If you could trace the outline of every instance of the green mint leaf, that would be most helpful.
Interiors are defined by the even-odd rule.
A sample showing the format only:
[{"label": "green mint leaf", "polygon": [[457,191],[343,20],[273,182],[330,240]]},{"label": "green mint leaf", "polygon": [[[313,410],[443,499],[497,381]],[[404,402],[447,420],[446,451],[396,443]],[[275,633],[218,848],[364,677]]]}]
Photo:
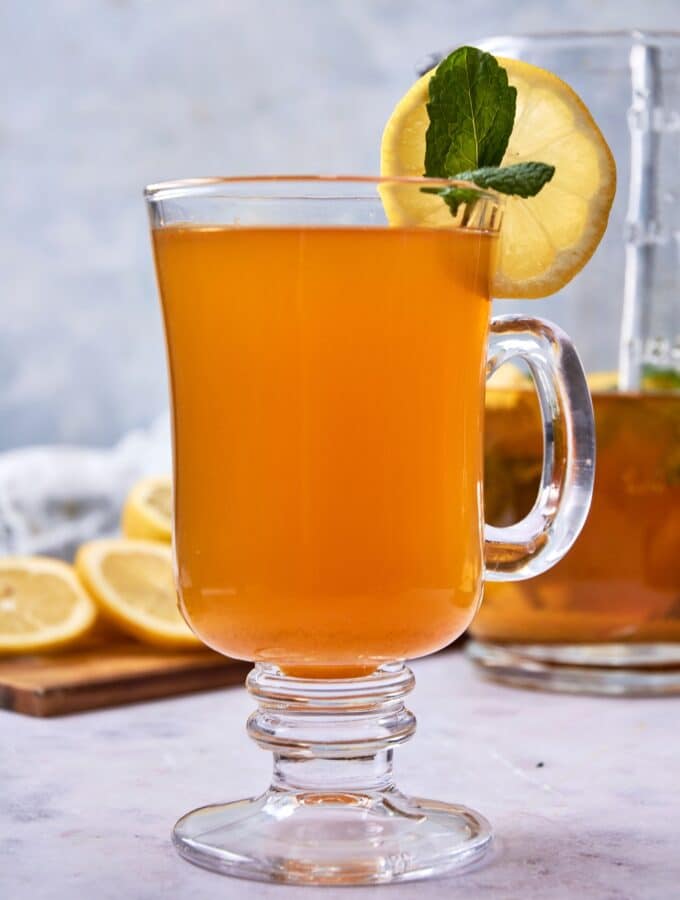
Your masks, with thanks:
[{"label": "green mint leaf", "polygon": [[490,166],[457,173],[455,177],[461,180],[470,181],[484,188],[489,188],[501,193],[520,196],[524,198],[535,196],[554,175],[555,167],[544,163],[534,162],[525,162],[503,167]]},{"label": "green mint leaf", "polygon": [[456,50],[440,63],[429,83],[429,101],[427,108],[430,122],[426,135],[425,176],[433,177],[451,177],[460,172],[490,166],[498,166],[502,161],[514,123],[517,90],[509,85],[506,72],[492,55],[471,47],[465,46]]},{"label": "green mint leaf", "polygon": [[[554,175],[555,167],[544,163],[528,162],[504,167],[485,167],[457,173],[455,177],[460,180],[471,182],[482,188],[489,188],[501,193],[520,196],[524,198],[535,196]],[[438,195],[445,201],[454,216],[457,215],[460,205],[465,204],[471,209],[481,194],[472,187],[452,185],[447,187],[435,188],[421,188],[422,192]]]},{"label": "green mint leaf", "polygon": [[[553,176],[556,168],[543,163],[529,162],[500,167],[513,128],[516,106],[516,89],[508,84],[507,73],[492,55],[472,47],[464,46],[456,50],[440,63],[429,82],[429,101],[427,105],[429,124],[426,136],[425,173],[427,177],[455,178],[503,193],[527,198],[536,195]],[[463,203],[470,212],[480,195],[471,188],[452,186],[421,190],[441,196],[455,216]]]},{"label": "green mint leaf", "polygon": [[666,367],[658,367],[651,364],[645,364],[642,368],[642,386],[643,390],[676,391],[680,391],[680,372],[674,368]]},{"label": "green mint leaf", "polygon": [[460,205],[467,205],[471,209],[475,202],[479,199],[480,193],[471,187],[465,187],[452,185],[445,187],[421,188],[422,192],[436,195],[442,198],[449,207],[453,216],[457,216]]}]

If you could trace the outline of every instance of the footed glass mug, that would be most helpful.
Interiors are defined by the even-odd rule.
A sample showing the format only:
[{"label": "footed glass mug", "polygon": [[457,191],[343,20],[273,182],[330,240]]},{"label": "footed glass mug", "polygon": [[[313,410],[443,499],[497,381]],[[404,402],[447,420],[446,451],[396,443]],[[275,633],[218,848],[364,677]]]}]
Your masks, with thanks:
[{"label": "footed glass mug", "polygon": [[[235,179],[198,179],[150,186],[146,191],[166,333],[171,386],[174,442],[176,576],[182,612],[196,633],[217,651],[257,663],[246,683],[259,705],[247,724],[251,738],[274,754],[273,784],[261,797],[200,808],[182,817],[173,830],[176,847],[186,859],[213,870],[259,880],[320,884],[378,883],[431,876],[478,860],[490,846],[491,830],[483,817],[462,806],[407,797],[394,787],[391,752],[414,733],[415,719],[403,703],[415,680],[403,660],[435,652],[467,628],[480,602],[483,579],[524,579],[545,570],[566,553],[586,518],[592,489],[594,456],[592,409],[581,365],[566,335],[546,322],[517,315],[490,320],[490,287],[502,209],[498,197],[480,191],[477,202],[442,220],[442,198],[422,191],[452,184],[428,179],[264,177]],[[541,487],[534,507],[522,521],[508,528],[484,528],[482,503],[484,379],[508,359],[522,358],[533,374],[544,418],[545,453]],[[419,211],[416,225],[387,225],[384,208]]]}]

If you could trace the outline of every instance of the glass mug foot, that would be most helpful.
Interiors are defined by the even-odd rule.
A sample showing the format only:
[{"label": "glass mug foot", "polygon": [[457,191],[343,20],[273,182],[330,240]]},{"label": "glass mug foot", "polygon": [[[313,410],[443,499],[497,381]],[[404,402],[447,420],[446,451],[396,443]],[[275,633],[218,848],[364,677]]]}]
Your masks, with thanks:
[{"label": "glass mug foot", "polygon": [[271,787],[259,798],[203,807],[185,815],[176,825],[172,836],[180,855],[197,865],[223,873],[255,880],[300,884],[373,884],[416,879],[450,872],[479,862],[491,847],[491,829],[485,818],[462,806],[406,797],[396,789],[392,776],[392,748],[410,738],[415,729],[415,720],[402,701],[414,684],[413,674],[402,664],[386,666],[367,678],[315,680],[285,677],[275,666],[257,665],[246,682],[260,705],[248,722],[248,731],[258,744],[274,753],[274,775]]},{"label": "glass mug foot", "polygon": [[498,644],[477,640],[467,643],[466,654],[486,677],[494,681],[514,686],[558,692],[616,696],[660,696],[680,694],[680,645],[671,643],[645,644]]}]

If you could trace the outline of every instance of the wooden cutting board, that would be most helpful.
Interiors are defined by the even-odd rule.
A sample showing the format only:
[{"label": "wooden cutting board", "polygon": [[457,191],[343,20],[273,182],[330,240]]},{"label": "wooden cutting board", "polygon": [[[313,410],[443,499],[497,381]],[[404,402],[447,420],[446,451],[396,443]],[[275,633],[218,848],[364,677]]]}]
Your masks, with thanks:
[{"label": "wooden cutting board", "polygon": [[242,684],[251,665],[234,661],[207,650],[189,651],[164,651],[152,649],[130,641],[90,645],[80,650],[29,657],[0,659],[0,707],[33,716],[52,716],[169,696],[234,684]]}]

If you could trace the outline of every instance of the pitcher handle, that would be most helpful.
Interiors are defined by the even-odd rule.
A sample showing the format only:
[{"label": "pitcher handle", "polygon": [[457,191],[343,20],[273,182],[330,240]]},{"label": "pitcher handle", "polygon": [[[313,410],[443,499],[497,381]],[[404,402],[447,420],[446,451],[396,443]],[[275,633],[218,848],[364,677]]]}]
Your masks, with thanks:
[{"label": "pitcher handle", "polygon": [[570,339],[558,326],[545,320],[519,315],[494,317],[491,321],[487,379],[503,364],[515,358],[523,359],[530,370],[538,396],[543,424],[544,452],[540,487],[533,508],[522,520],[507,527],[485,526],[485,579],[492,581],[518,581],[539,575],[557,563],[566,553],[579,535],[589,511],[594,481],[595,441],[592,401],[581,362]]}]

